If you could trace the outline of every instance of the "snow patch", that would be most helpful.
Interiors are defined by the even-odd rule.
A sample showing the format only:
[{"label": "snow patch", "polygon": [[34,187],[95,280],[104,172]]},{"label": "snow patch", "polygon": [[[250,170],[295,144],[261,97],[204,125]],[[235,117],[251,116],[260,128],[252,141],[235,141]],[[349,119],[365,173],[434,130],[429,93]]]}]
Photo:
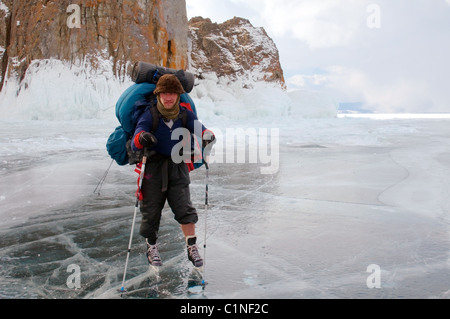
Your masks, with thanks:
[{"label": "snow patch", "polygon": [[10,14],[9,8],[1,1],[0,2],[0,10],[5,12],[5,16],[9,16]]},{"label": "snow patch", "polygon": [[0,119],[49,120],[74,120],[81,119],[106,118],[114,116],[114,106],[121,93],[131,85],[131,80],[120,81],[114,76],[113,71],[112,61],[99,59],[96,70],[85,60],[72,64],[55,59],[46,59],[44,60],[34,60],[27,69],[24,79],[20,83],[14,75],[6,80],[0,96]]},{"label": "snow patch", "polygon": [[[110,59],[98,58],[97,67],[93,68],[87,59],[72,64],[55,59],[34,60],[27,69],[24,79],[20,82],[14,75],[6,80],[0,95],[0,119],[45,120],[113,119],[115,115],[115,104],[122,93],[133,84],[130,78],[118,79],[113,73],[113,64]],[[338,108],[331,99],[318,93],[304,91],[288,92],[275,83],[270,83],[255,80],[260,77],[260,71],[249,71],[249,77],[235,80],[225,77],[219,77],[214,73],[204,73],[190,94],[196,105],[200,119],[218,122],[242,120],[246,121],[261,118],[275,120],[286,118],[336,117]],[[20,64],[21,62],[12,58],[11,62]]]},{"label": "snow patch", "polygon": [[247,80],[234,80],[224,77],[217,77],[215,73],[203,73],[203,79],[198,80],[198,84],[190,95],[196,104],[200,119],[215,123],[216,122],[223,123],[227,121],[249,121],[263,119],[269,122],[278,122],[283,119],[310,118],[333,118],[337,116],[337,103],[331,98],[320,93],[308,91],[300,91],[288,92],[275,83],[270,83],[259,81],[251,82],[251,86]]}]

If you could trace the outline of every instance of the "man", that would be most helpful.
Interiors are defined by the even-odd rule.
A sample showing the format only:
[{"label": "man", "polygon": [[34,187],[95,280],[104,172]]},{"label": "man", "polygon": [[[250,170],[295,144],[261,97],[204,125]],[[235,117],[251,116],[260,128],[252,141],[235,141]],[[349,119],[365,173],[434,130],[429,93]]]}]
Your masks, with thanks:
[{"label": "man", "polygon": [[[173,148],[183,139],[172,140],[172,132],[178,128],[184,127],[194,134],[195,123],[199,121],[194,113],[180,103],[180,95],[185,92],[176,75],[167,74],[160,78],[152,97],[148,102],[149,106],[139,119],[132,143],[133,151],[141,150],[145,148],[149,155],[145,171],[145,175],[142,186],[142,193],[143,197],[140,204],[142,219],[140,234],[146,239],[147,247],[147,257],[150,264],[154,266],[162,266],[162,262],[156,245],[161,218],[162,209],[167,201],[185,237],[187,247],[188,257],[195,267],[200,267],[204,264],[196,244],[196,238],[195,225],[199,219],[197,213],[191,202],[189,186],[190,182],[189,170],[185,162],[177,164],[171,156]],[[202,125],[201,133],[204,147],[215,142],[214,134]],[[159,118],[156,125],[153,121]]]}]

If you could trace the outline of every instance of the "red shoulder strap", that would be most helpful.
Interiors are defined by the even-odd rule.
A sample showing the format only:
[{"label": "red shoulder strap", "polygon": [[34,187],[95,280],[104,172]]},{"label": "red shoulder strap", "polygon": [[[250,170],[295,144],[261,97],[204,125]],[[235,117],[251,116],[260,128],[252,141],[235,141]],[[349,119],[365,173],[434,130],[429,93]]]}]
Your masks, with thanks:
[{"label": "red shoulder strap", "polygon": [[184,103],[180,103],[180,106],[184,107],[190,111],[193,112],[192,108],[190,104],[191,103],[187,103],[183,102]]}]

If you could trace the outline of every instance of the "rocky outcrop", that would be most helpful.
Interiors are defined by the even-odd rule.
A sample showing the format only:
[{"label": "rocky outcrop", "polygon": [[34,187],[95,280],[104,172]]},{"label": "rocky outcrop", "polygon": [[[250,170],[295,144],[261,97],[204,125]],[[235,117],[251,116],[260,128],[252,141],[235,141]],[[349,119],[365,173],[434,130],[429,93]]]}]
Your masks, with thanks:
[{"label": "rocky outcrop", "polygon": [[[185,0],[119,0],[115,1],[97,0],[78,0],[66,1],[32,0],[28,1],[0,0],[0,91],[8,79],[14,79],[20,84],[35,61],[54,59],[82,69],[86,66],[90,69],[102,73],[106,65],[118,79],[124,79],[129,74],[135,61],[142,61],[175,69],[188,69],[201,78],[203,72],[215,72],[219,77],[226,76],[231,79],[240,79],[246,82],[259,81],[277,82],[284,86],[284,79],[277,48],[263,28],[254,28],[247,19],[235,18],[220,24],[212,23],[210,19],[194,18],[188,23]],[[108,64],[102,64],[106,59]]]},{"label": "rocky outcrop", "polygon": [[87,62],[95,68],[95,64],[104,59],[112,60],[115,75],[120,78],[129,73],[132,65],[137,60],[178,69],[186,69],[188,62],[188,44],[187,40],[188,26],[185,0],[119,0],[115,1],[97,0],[60,1],[38,0],[24,1],[0,0],[0,62],[1,67],[0,90],[5,79],[13,76],[21,80],[31,62],[35,60],[52,58],[73,63]]},{"label": "rocky outcrop", "polygon": [[190,38],[190,69],[200,77],[203,72],[215,72],[219,77],[226,76],[232,79],[239,78],[250,81],[263,81],[280,83],[281,86],[285,86],[283,71],[280,63],[278,50],[273,40],[269,37],[264,29],[253,27],[251,23],[245,19],[236,17],[221,24],[213,23],[210,19],[206,19],[199,17],[189,20]]}]

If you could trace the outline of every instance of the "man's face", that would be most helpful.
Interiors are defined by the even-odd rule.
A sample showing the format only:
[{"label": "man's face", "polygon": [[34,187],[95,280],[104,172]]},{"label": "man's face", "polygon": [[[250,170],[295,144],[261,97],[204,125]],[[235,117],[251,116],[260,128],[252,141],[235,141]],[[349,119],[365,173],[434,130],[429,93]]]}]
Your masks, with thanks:
[{"label": "man's face", "polygon": [[178,97],[178,94],[176,93],[160,93],[160,98],[161,102],[166,109],[170,109],[173,108],[173,107],[177,101]]}]

